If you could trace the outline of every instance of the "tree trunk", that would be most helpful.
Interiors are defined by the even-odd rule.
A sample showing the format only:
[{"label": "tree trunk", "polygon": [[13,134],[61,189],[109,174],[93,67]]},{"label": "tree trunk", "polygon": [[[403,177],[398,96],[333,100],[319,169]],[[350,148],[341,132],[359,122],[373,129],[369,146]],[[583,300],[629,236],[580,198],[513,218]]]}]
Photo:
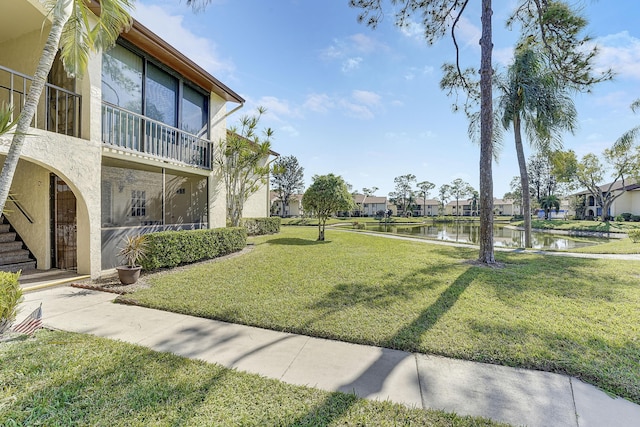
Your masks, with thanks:
[{"label": "tree trunk", "polygon": [[9,193],[11,185],[28,130],[37,110],[38,102],[41,96],[58,49],[60,39],[63,28],[71,14],[71,7],[60,8],[60,12],[53,11],[51,15],[53,17],[52,26],[48,36],[28,93],[22,110],[20,114],[9,150],[0,173],[0,212],[3,212]]},{"label": "tree trunk", "polygon": [[492,18],[491,0],[482,0],[482,36],[480,40],[481,50],[481,66],[480,70],[481,80],[481,135],[480,164],[480,209],[479,262],[489,264],[495,264],[493,234],[493,188],[492,167],[493,155],[492,136],[493,128],[492,87],[492,69],[491,60],[493,43],[492,39],[491,16]]},{"label": "tree trunk", "polygon": [[531,217],[530,196],[528,175],[521,134],[521,123],[519,113],[513,118],[513,124],[515,140],[515,145],[520,173],[522,192],[522,203],[524,222],[524,248],[532,248],[531,237],[532,228],[531,223]]},{"label": "tree trunk", "polygon": [[318,232],[319,232],[317,241],[324,241],[325,239],[324,221],[322,221],[319,217]]}]

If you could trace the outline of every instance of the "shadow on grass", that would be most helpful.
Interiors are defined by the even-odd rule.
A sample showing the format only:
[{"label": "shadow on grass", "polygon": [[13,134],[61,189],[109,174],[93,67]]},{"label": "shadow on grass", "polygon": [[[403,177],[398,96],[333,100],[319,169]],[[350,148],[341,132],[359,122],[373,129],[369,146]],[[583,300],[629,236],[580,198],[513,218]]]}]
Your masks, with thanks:
[{"label": "shadow on grass", "polygon": [[330,243],[330,241],[322,241],[312,240],[297,238],[276,238],[272,239],[268,239],[265,243],[277,245],[300,246],[309,246],[320,245]]},{"label": "shadow on grass", "polygon": [[[414,319],[399,330],[392,337],[380,343],[383,348],[378,357],[355,379],[340,386],[340,390],[347,391],[353,391],[356,395],[364,397],[377,394],[383,389],[385,382],[393,371],[409,356],[405,351],[418,351],[422,335],[434,326],[448,311],[452,309],[462,294],[482,272],[481,268],[471,267],[460,274],[455,281],[448,286],[433,303],[428,306]],[[328,293],[323,300],[316,303],[315,307],[328,307],[332,309],[323,313],[320,317],[325,317],[346,307],[359,304],[377,305],[391,303],[385,295],[385,291],[388,287],[382,288],[372,293],[370,288],[363,285],[344,285],[336,288],[335,292]],[[399,284],[390,287],[396,289],[394,297],[400,296],[406,299],[412,298],[414,292],[425,286],[424,279],[406,286],[406,282],[411,281],[414,275],[410,274]],[[439,267],[435,266],[430,269],[423,270],[422,273],[434,275]],[[404,351],[393,350],[399,349]]]}]

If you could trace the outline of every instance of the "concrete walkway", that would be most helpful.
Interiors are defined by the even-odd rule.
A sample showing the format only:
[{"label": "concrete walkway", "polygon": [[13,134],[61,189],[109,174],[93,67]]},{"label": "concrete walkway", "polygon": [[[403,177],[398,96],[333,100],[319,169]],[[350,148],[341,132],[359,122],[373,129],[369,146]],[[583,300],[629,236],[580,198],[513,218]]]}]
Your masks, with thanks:
[{"label": "concrete walkway", "polygon": [[568,376],[458,360],[327,340],[238,325],[127,305],[113,304],[113,294],[63,286],[26,293],[18,321],[42,303],[44,324],[48,327],[68,331],[91,334],[141,345],[155,350],[207,361],[277,379],[292,384],[311,386],[330,391],[354,392],[359,396],[370,399],[391,400],[411,407],[443,409],[462,415],[483,416],[515,425],[588,427],[611,426],[640,426],[640,406],[620,398],[613,398],[594,387]]}]

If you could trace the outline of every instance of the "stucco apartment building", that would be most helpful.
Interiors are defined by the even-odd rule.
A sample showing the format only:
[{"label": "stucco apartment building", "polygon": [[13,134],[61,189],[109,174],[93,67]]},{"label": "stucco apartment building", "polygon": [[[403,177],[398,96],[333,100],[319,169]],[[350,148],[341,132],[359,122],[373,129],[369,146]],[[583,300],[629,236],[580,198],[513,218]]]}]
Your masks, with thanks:
[{"label": "stucco apartment building", "polygon": [[[7,202],[6,217],[29,250],[39,269],[62,268],[95,277],[119,264],[116,254],[124,236],[162,230],[224,227],[226,223],[225,190],[212,159],[218,142],[225,138],[228,116],[244,104],[244,99],[202,68],[138,22],[134,22],[132,28],[121,36],[116,47],[91,57],[85,74],[78,78],[69,78],[56,58],[48,79],[48,84],[25,144],[11,189],[13,200]],[[46,11],[38,0],[11,0],[2,2],[0,18],[0,102],[12,103],[16,115],[20,111],[50,26]],[[268,186],[250,198],[245,208],[246,217],[269,216]],[[11,141],[11,135],[0,136],[0,159],[4,159]]]},{"label": "stucco apartment building", "polygon": [[[634,215],[640,215],[640,184],[633,180],[626,180],[624,188],[621,181],[612,184],[608,183],[598,187],[602,193],[610,192],[615,196],[619,195],[612,204],[607,215],[614,217],[626,213],[630,213]],[[584,197],[584,218],[590,218],[599,217],[602,213],[602,206],[599,205],[597,199],[589,192],[585,190],[573,196]]]}]

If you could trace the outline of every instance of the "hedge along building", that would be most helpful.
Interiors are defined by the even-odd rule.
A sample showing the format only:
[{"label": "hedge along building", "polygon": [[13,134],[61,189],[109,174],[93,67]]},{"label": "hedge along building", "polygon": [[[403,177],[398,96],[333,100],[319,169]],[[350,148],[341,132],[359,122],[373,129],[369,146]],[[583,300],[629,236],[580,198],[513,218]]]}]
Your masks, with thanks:
[{"label": "hedge along building", "polygon": [[[96,277],[120,263],[115,256],[124,236],[162,230],[224,227],[226,222],[224,187],[212,161],[217,140],[225,138],[227,117],[244,104],[244,99],[138,22],[134,22],[132,28],[122,35],[114,48],[91,57],[85,75],[75,79],[68,77],[56,58],[21,156],[11,189],[13,199],[7,202],[6,217],[36,261],[38,269],[71,269]],[[14,115],[20,112],[50,26],[49,18],[38,0],[12,0],[3,3],[0,19],[0,100],[14,105]],[[4,160],[11,141],[11,134],[0,137],[0,160]]]}]

